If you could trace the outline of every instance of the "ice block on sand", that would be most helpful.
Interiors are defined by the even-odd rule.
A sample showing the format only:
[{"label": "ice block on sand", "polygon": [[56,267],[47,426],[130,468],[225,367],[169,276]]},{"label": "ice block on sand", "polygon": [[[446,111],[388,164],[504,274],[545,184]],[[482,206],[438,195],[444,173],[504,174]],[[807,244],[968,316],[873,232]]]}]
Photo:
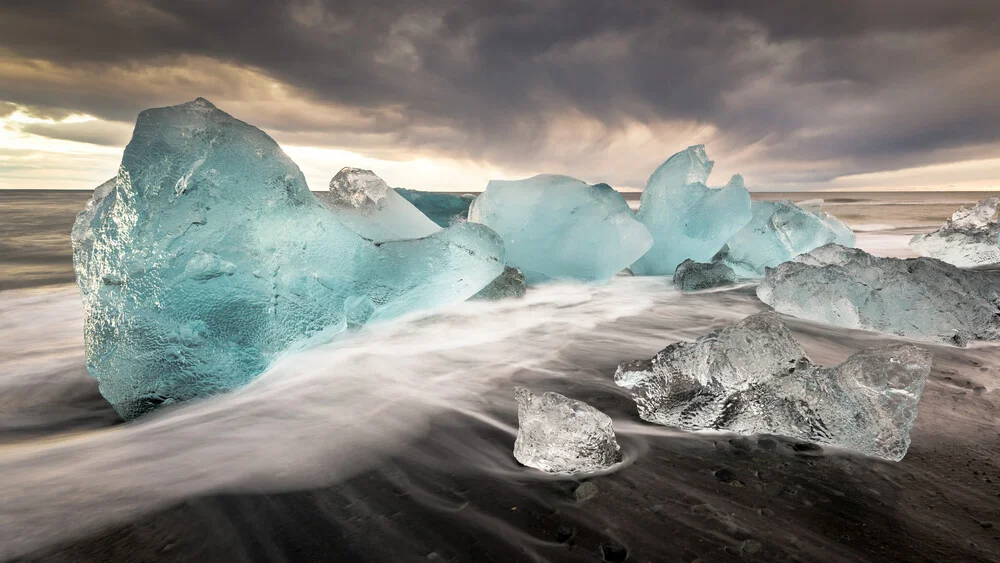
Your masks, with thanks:
[{"label": "ice block on sand", "polygon": [[518,405],[518,432],[514,449],[514,457],[524,465],[545,471],[570,473],[591,472],[606,469],[621,461],[622,455],[613,430],[610,417],[583,402],[574,400],[553,392],[535,395],[527,389],[517,386],[515,394]]},{"label": "ice block on sand", "polygon": [[589,185],[577,179],[556,175],[540,175],[528,179],[513,181],[493,180],[473,202],[469,212],[469,221],[487,225],[501,235],[505,244],[508,264],[520,268],[527,283],[532,284],[553,280],[569,280],[601,282],[608,280],[648,250],[653,242],[648,230],[638,222],[622,196],[606,184]]},{"label": "ice block on sand", "polygon": [[932,258],[897,259],[872,256],[861,250],[832,244],[814,250],[769,270],[757,290],[758,297],[777,311],[809,320],[920,339],[937,340],[962,345],[971,340],[1000,340],[1000,271],[965,270]]},{"label": "ice block on sand", "polygon": [[383,242],[421,238],[439,231],[440,227],[432,221],[370,170],[345,167],[332,178],[329,184],[330,197],[326,199],[328,206],[339,221],[362,236],[376,242]]},{"label": "ice block on sand", "polygon": [[498,276],[504,265],[502,240],[484,225],[464,224],[438,232],[419,240],[375,244],[345,226],[311,194],[299,169],[267,134],[202,100],[141,112],[114,184],[100,187],[73,227],[74,263],[85,306],[85,339],[88,369],[100,382],[100,391],[124,418],[130,419],[160,405],[232,389],[248,382],[284,352],[333,336],[350,325],[468,299]]},{"label": "ice block on sand", "polygon": [[1000,223],[993,219],[1000,204],[1000,197],[991,197],[983,200],[974,205],[961,208],[935,232],[913,236],[909,246],[924,256],[936,258],[960,267],[971,267],[996,264],[1000,264]]},{"label": "ice block on sand", "polygon": [[703,145],[696,145],[672,156],[652,173],[641,196],[637,217],[650,231],[655,241],[653,247],[629,268],[636,275],[672,275],[679,264],[688,258],[696,262],[707,262],[733,234],[740,230],[751,218],[750,197],[741,176],[735,175],[726,186],[720,189],[709,188],[706,183],[714,164],[707,156]]},{"label": "ice block on sand", "polygon": [[650,422],[689,430],[708,429],[726,430],[742,434],[774,434],[845,448],[868,455],[893,460],[903,459],[909,445],[909,433],[917,414],[917,405],[931,366],[931,353],[919,347],[903,344],[860,351],[835,368],[824,368],[811,362],[779,318],[773,312],[763,312],[692,342],[681,342],[670,345],[649,360],[620,365],[615,376],[616,383],[631,392],[642,418]]}]

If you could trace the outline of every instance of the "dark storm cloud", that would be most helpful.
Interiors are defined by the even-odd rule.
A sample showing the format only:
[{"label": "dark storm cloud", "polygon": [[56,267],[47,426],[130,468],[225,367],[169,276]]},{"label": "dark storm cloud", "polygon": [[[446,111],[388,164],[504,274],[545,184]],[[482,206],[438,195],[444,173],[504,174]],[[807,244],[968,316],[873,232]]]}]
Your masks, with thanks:
[{"label": "dark storm cloud", "polygon": [[[72,69],[152,68],[195,55],[259,70],[316,100],[350,108],[370,117],[343,135],[390,135],[392,143],[509,163],[531,160],[554,117],[571,110],[615,129],[630,121],[684,120],[715,125],[729,146],[754,145],[775,162],[823,162],[831,167],[782,177],[789,181],[820,181],[845,173],[881,170],[930,163],[944,151],[955,157],[974,156],[999,139],[1000,113],[993,98],[1000,85],[1000,2],[917,0],[846,0],[825,2],[716,0],[681,2],[644,1],[544,0],[518,2],[445,0],[418,3],[388,0],[258,2],[158,0],[144,2],[80,0],[34,1],[0,1],[0,48],[19,58],[44,61]],[[179,79],[164,91],[148,92],[133,84],[89,85],[84,77],[76,87],[57,88],[28,81],[0,80],[0,100],[86,112],[112,120],[131,121],[141,108],[225,91],[226,85]],[[256,123],[303,136],[324,131],[324,119],[288,111],[278,123]]]}]

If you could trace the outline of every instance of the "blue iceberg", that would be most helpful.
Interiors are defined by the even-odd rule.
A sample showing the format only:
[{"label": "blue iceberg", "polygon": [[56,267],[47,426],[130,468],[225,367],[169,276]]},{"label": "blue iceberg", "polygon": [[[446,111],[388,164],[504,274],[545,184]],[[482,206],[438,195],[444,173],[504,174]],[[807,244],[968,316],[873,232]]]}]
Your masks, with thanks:
[{"label": "blue iceberg", "polygon": [[755,201],[752,205],[753,216],[749,222],[726,242],[726,246],[713,261],[720,261],[728,266],[739,276],[747,278],[758,278],[763,276],[766,268],[776,266],[799,255],[831,243],[851,247],[855,245],[855,235],[849,227],[838,219],[820,210],[817,204],[809,205],[814,210],[807,210],[787,200],[775,201]]},{"label": "blue iceberg", "polygon": [[680,263],[689,258],[697,262],[707,262],[738,231],[751,219],[750,197],[739,175],[734,176],[724,188],[714,190],[705,184],[714,165],[708,158],[703,145],[697,145],[673,155],[652,174],[641,196],[637,219],[648,228],[655,241],[653,247],[629,268],[635,275],[672,275]]},{"label": "blue iceberg", "polygon": [[447,227],[459,222],[467,221],[468,216],[468,210],[475,196],[469,194],[457,195],[406,189],[402,188],[395,188],[396,192],[408,201],[431,220],[442,227]]},{"label": "blue iceberg", "polygon": [[520,268],[528,285],[552,280],[606,281],[644,254],[652,244],[650,233],[635,217],[624,198],[607,184],[590,185],[571,177],[556,175],[539,175],[528,179],[513,181],[493,180],[473,202],[469,212],[469,222],[485,224],[500,234],[504,242],[508,264]]},{"label": "blue iceberg", "polygon": [[299,169],[267,134],[202,100],[141,112],[115,181],[100,187],[73,227],[74,263],[85,306],[85,339],[88,369],[99,380],[101,392],[125,420],[162,405],[232,389],[250,381],[283,353],[335,335],[349,326],[467,299],[500,275],[504,267],[503,241],[486,226],[469,223],[438,231],[420,240],[378,243],[367,240],[344,225],[311,194]]}]

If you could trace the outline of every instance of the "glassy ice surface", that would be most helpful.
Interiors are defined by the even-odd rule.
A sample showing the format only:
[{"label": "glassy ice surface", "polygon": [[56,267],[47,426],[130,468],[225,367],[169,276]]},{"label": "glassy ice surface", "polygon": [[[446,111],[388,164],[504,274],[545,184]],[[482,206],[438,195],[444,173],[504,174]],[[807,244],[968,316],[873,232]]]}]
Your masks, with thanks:
[{"label": "glassy ice surface", "polygon": [[467,220],[469,207],[476,196],[470,194],[456,195],[398,188],[394,190],[435,223],[442,227],[447,227],[453,224]]},{"label": "glassy ice surface", "polygon": [[651,232],[655,242],[652,248],[629,268],[635,275],[672,275],[678,265],[686,259],[702,262],[708,261],[730,237],[742,228],[751,218],[750,197],[739,175],[734,176],[724,188],[718,189],[709,188],[706,183],[714,164],[707,156],[703,145],[696,145],[672,156],[652,173],[641,196],[637,217]]},{"label": "glassy ice surface", "polygon": [[518,406],[518,432],[514,448],[514,457],[523,465],[549,472],[572,473],[591,472],[606,469],[621,461],[622,455],[613,430],[611,418],[587,404],[553,392],[536,395],[526,388],[516,387],[515,394]]},{"label": "glassy ice surface", "polygon": [[503,273],[472,297],[471,300],[496,300],[523,297],[526,293],[526,284],[523,275],[519,268],[507,266],[504,269]]},{"label": "glassy ice surface", "polygon": [[897,259],[872,256],[861,250],[834,245],[827,245],[769,270],[757,291],[758,297],[779,312],[824,323],[921,339],[938,340],[962,345],[971,340],[1000,340],[1000,271],[965,270],[932,258]]},{"label": "glassy ice surface", "polygon": [[922,255],[939,259],[959,267],[969,267],[996,264],[1000,263],[1000,225],[994,218],[1000,205],[1000,197],[991,197],[983,200],[974,205],[961,208],[939,229],[931,233],[913,236],[909,246]]},{"label": "glassy ice surface", "polygon": [[688,292],[697,291],[717,287],[729,286],[739,282],[739,278],[730,267],[720,262],[702,263],[687,259],[678,266],[673,277],[673,284],[683,291]]},{"label": "glassy ice surface", "polygon": [[763,312],[748,317],[739,323],[691,342],[673,343],[651,359],[620,365],[614,381],[632,394],[644,421],[691,430],[716,429],[745,434],[774,434],[850,449],[864,454],[892,460],[901,460],[909,447],[909,433],[917,414],[917,405],[931,366],[931,353],[913,345],[902,344],[858,352],[833,369],[814,365],[775,313]]},{"label": "glassy ice surface", "polygon": [[648,231],[635,217],[624,198],[607,184],[590,185],[571,177],[556,175],[540,175],[528,179],[513,181],[493,180],[474,201],[469,211],[469,221],[485,224],[500,234],[505,244],[508,264],[520,268],[528,284],[562,279],[569,280],[604,282],[626,267],[650,248],[653,240]]},{"label": "glassy ice surface", "polygon": [[329,185],[330,197],[327,201],[328,206],[339,221],[362,236],[376,242],[423,238],[440,230],[439,226],[431,220],[371,171],[357,168],[345,167],[332,178]]},{"label": "glassy ice surface", "polygon": [[325,340],[348,326],[467,299],[503,272],[503,245],[498,236],[483,225],[463,224],[419,240],[374,244],[343,225],[311,194],[299,169],[268,135],[201,100],[141,112],[114,184],[102,184],[73,227],[74,263],[85,306],[85,340],[89,372],[100,381],[100,391],[126,420],[160,405],[232,389],[250,381],[281,353],[305,345],[309,339]]},{"label": "glassy ice surface", "polygon": [[[848,226],[836,218],[821,211],[817,212],[806,210],[787,200],[775,201],[756,201],[752,203],[753,216],[748,223],[727,241],[725,252],[712,259],[726,264],[739,276],[747,278],[757,278],[764,275],[765,269],[789,260],[800,254],[830,243],[853,246],[855,242],[855,235]],[[809,206],[814,209],[819,204],[814,200]]]}]

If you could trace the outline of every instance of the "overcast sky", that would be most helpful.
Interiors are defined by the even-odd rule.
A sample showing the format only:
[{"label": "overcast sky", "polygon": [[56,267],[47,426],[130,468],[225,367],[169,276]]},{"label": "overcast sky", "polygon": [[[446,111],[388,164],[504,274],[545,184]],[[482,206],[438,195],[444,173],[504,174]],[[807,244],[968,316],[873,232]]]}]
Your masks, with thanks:
[{"label": "overcast sky", "polygon": [[226,0],[0,0],[0,188],[91,188],[114,174],[139,110],[205,97],[221,109],[270,133],[303,169],[313,189],[325,189],[328,179],[344,165],[369,167],[395,185],[424,189],[479,191],[490,178],[518,178],[541,172],[562,173],[624,189],[642,187],[656,164],[691,144],[704,143],[717,166],[711,182],[720,186],[736,171],[756,190],[875,189],[1000,189],[1000,0],[735,0],[643,1],[551,0],[504,1],[294,0],[269,2]]}]

